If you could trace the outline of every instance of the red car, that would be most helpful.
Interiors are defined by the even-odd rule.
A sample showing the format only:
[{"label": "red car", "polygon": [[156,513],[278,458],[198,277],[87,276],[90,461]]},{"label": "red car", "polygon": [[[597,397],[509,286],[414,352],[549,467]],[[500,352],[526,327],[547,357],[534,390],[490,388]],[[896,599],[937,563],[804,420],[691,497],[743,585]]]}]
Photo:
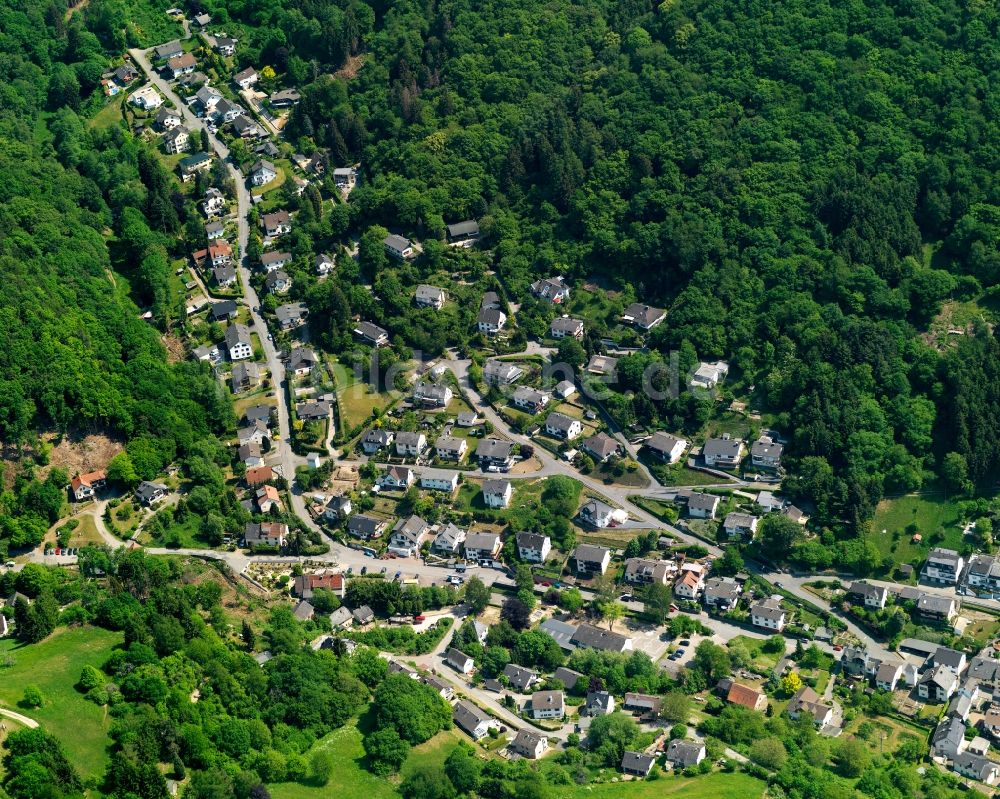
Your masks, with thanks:
[{"label": "red car", "polygon": [[843,647],[840,645],[835,645],[831,648],[835,651],[842,651]]},{"label": "red car", "polygon": [[426,617],[422,614],[414,617],[414,622],[422,622],[426,620]]}]

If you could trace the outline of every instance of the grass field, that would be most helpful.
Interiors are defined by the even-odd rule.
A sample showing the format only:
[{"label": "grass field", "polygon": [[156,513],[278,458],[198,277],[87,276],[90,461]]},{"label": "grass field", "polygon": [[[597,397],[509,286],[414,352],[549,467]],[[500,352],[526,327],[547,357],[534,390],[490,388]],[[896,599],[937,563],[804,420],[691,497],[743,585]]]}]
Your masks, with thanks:
[{"label": "grass field", "polygon": [[351,430],[367,421],[371,417],[373,409],[377,407],[384,410],[391,406],[398,396],[396,392],[381,393],[372,391],[367,384],[357,383],[339,392],[338,397],[342,421],[347,429]]},{"label": "grass field", "polygon": [[104,108],[91,119],[90,125],[93,129],[102,131],[116,125],[123,119],[122,112],[122,104],[124,98],[121,94],[115,97],[109,98]]},{"label": "grass field", "polygon": [[681,797],[685,799],[758,799],[763,795],[765,783],[744,773],[715,773],[693,778],[672,775],[649,781],[630,781],[581,786],[571,785],[552,786],[551,792],[554,799],[646,799],[662,799],[666,797]]},{"label": "grass field", "polygon": [[84,777],[101,776],[109,759],[106,752],[110,722],[105,709],[86,700],[74,687],[84,665],[101,666],[122,639],[121,634],[109,632],[95,627],[61,628],[41,643],[24,646],[12,639],[0,639],[0,658],[10,655],[14,661],[13,667],[0,669],[0,703],[15,710],[27,685],[36,685],[46,699],[44,707],[24,711],[62,741],[70,760]]},{"label": "grass field", "polygon": [[[907,563],[922,560],[933,546],[961,549],[962,535],[958,508],[955,502],[942,498],[914,496],[905,496],[897,499],[883,501],[878,506],[872,527],[875,533],[874,540],[882,555],[891,555],[897,563]],[[915,530],[923,539],[918,543],[912,542],[913,533],[908,530],[910,525],[915,525]],[[935,532],[943,530],[943,538],[936,540]]]}]

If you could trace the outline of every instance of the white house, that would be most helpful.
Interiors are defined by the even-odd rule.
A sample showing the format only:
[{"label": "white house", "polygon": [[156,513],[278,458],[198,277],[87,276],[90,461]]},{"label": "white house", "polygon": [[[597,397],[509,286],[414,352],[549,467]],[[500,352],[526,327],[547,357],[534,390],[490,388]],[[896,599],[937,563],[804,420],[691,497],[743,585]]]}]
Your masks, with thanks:
[{"label": "white house", "polygon": [[445,460],[450,460],[461,461],[464,457],[468,448],[467,439],[448,435],[440,435],[435,442],[435,450],[438,458]]},{"label": "white house", "polygon": [[483,487],[483,497],[484,503],[487,507],[504,509],[508,507],[512,497],[513,489],[510,481],[497,479],[492,479],[484,482]]},{"label": "white house", "polygon": [[751,608],[751,621],[753,625],[766,629],[781,632],[784,628],[786,621],[786,613],[781,607],[781,597],[776,595],[757,602]]},{"label": "white house", "polygon": [[964,558],[954,550],[943,548],[933,548],[929,554],[921,575],[926,580],[943,584],[955,585],[963,571],[965,563]]},{"label": "white house", "polygon": [[578,339],[582,338],[584,331],[584,322],[579,319],[564,316],[554,319],[550,326],[550,333],[551,337],[558,339],[570,336]]},{"label": "white house", "polygon": [[395,442],[395,446],[397,455],[415,457],[419,456],[426,450],[427,446],[426,438],[423,433],[413,432],[401,432],[396,435]]},{"label": "white house", "polygon": [[499,556],[502,545],[501,537],[497,534],[487,533],[469,533],[466,538],[464,546],[466,559],[470,561],[493,561]]},{"label": "white house", "polygon": [[703,573],[687,570],[685,570],[679,577],[674,585],[674,594],[679,597],[691,600],[696,600],[700,595],[704,587]]},{"label": "white house", "polygon": [[459,476],[458,472],[453,470],[437,469],[426,469],[421,472],[419,480],[421,488],[425,489],[452,492],[457,488]]},{"label": "white house", "polygon": [[528,708],[531,715],[535,720],[546,719],[562,719],[565,714],[564,695],[562,691],[544,690],[533,693],[528,703]]},{"label": "white house", "polygon": [[582,432],[582,424],[580,421],[560,412],[553,412],[546,418],[545,427],[546,433],[551,436],[568,440],[572,440],[578,437]]},{"label": "white house", "polygon": [[520,730],[509,745],[509,749],[522,757],[529,759],[537,759],[541,757],[548,748],[548,739],[543,735],[525,730]]},{"label": "white house", "polygon": [[471,673],[474,668],[474,659],[456,648],[453,647],[448,650],[446,657],[446,662],[453,668],[463,674]]},{"label": "white house", "polygon": [[655,455],[663,461],[669,464],[674,464],[678,462],[690,444],[684,439],[658,430],[645,442],[645,446]]},{"label": "white house", "polygon": [[249,329],[244,325],[237,323],[233,323],[227,329],[225,333],[225,341],[230,360],[235,361],[248,359],[253,356],[252,342]]},{"label": "white house", "polygon": [[260,159],[252,165],[250,172],[250,180],[253,186],[262,186],[268,184],[277,177],[278,173],[274,164],[268,160]]},{"label": "white house", "polygon": [[233,76],[233,81],[242,89],[247,89],[256,84],[259,78],[258,74],[254,68],[250,67],[239,72]]},{"label": "white house", "polygon": [[730,539],[740,538],[753,539],[760,521],[759,518],[748,514],[737,512],[730,512],[725,518],[723,525],[725,531]]},{"label": "white house", "polygon": [[412,469],[402,466],[390,466],[384,474],[380,476],[377,482],[380,487],[384,489],[406,490],[414,483],[416,478]]},{"label": "white house", "polygon": [[477,328],[479,332],[488,335],[497,335],[504,327],[507,320],[506,314],[498,309],[484,308],[479,313],[477,320]]},{"label": "white house", "polygon": [[713,363],[701,362],[689,381],[688,386],[692,389],[700,388],[703,389],[713,389],[724,381],[729,371],[728,363],[721,361]]},{"label": "white house", "polygon": [[610,550],[604,547],[588,544],[579,544],[574,553],[575,566],[577,574],[588,576],[594,574],[604,575],[610,563]]},{"label": "white house", "polygon": [[776,470],[780,468],[783,451],[783,445],[773,440],[770,436],[763,435],[751,445],[751,462],[754,467],[763,469]]},{"label": "white house", "polygon": [[163,103],[163,99],[152,85],[146,85],[135,92],[130,96],[129,101],[131,104],[146,111],[149,111],[160,107]]},{"label": "white house", "polygon": [[384,240],[384,245],[385,249],[390,255],[399,259],[410,259],[414,254],[414,249],[411,241],[405,237],[394,234],[390,234]]},{"label": "white house", "polygon": [[541,534],[528,532],[521,532],[516,535],[515,540],[519,557],[522,561],[539,563],[544,562],[551,550],[551,540],[549,536]]},{"label": "white house", "polygon": [[727,434],[720,438],[709,438],[702,447],[702,454],[706,466],[727,469],[738,467],[745,451],[742,440],[732,438]]}]

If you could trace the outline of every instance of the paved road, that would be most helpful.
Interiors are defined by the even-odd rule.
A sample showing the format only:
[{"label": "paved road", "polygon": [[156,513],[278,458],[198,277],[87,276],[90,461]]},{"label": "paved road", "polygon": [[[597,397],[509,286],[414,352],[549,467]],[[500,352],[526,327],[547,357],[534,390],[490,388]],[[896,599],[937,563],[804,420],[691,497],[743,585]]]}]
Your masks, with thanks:
[{"label": "paved road", "polygon": [[38,728],[39,724],[37,721],[17,712],[3,708],[0,708],[0,716],[8,717],[28,728]]}]

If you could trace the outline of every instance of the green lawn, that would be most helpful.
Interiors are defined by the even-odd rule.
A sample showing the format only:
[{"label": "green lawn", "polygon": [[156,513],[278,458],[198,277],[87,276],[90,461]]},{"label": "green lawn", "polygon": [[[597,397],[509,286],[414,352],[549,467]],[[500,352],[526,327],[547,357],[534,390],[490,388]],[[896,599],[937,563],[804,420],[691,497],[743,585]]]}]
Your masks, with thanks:
[{"label": "green lawn", "polygon": [[347,430],[352,430],[370,419],[373,409],[377,407],[383,410],[391,406],[398,396],[396,392],[381,393],[372,391],[366,383],[356,383],[341,391],[338,395],[338,400],[342,421]]},{"label": "green lawn", "polygon": [[763,795],[765,783],[746,774],[716,772],[707,775],[691,778],[669,775],[656,780],[628,781],[595,785],[557,785],[550,788],[554,799],[646,799],[662,799],[666,797],[682,797],[686,799],[758,799]]},{"label": "green lawn", "polygon": [[443,766],[444,762],[455,747],[462,741],[469,743],[469,738],[453,727],[452,729],[440,732],[428,741],[412,749],[408,758],[405,762],[401,771],[401,776],[405,778],[410,773],[417,768],[432,765]]},{"label": "green lawn", "polygon": [[[908,563],[923,560],[930,549],[936,545],[960,550],[962,543],[962,533],[957,502],[939,497],[905,496],[901,498],[880,502],[872,526],[874,533],[874,541],[883,555],[890,555],[898,563]],[[912,524],[917,526],[915,531],[923,538],[918,544],[911,541],[913,534],[907,528]],[[943,529],[943,538],[938,540],[934,533]]]},{"label": "green lawn", "polygon": [[74,687],[84,665],[101,666],[110,655],[113,648],[122,642],[122,634],[86,626],[78,628],[58,628],[54,634],[40,643],[25,646],[12,639],[0,639],[0,660],[10,654],[14,662],[12,667],[0,669],[0,704],[16,710],[27,685],[36,685],[47,701],[42,708],[23,711],[61,740],[72,763],[84,777],[102,776],[108,761],[106,749],[109,743],[107,732],[110,722],[105,709],[86,700]]},{"label": "green lawn", "polygon": [[118,96],[108,98],[107,103],[104,108],[95,115],[90,121],[90,125],[93,129],[102,131],[118,124],[123,119],[122,110],[123,95],[119,94]]}]

